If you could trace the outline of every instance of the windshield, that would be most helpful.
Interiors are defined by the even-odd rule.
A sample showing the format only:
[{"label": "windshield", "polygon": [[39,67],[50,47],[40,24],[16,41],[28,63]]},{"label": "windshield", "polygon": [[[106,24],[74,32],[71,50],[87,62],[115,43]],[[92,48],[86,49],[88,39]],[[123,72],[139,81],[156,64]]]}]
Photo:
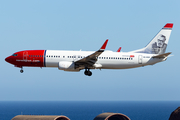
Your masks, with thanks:
[{"label": "windshield", "polygon": [[11,56],[17,56],[19,54],[14,54]]}]

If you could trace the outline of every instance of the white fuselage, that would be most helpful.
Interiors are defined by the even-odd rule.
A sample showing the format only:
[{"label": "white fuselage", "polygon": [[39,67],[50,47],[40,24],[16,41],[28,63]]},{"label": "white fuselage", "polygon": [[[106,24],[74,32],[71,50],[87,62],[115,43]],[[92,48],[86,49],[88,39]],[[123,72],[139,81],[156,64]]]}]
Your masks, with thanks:
[{"label": "white fuselage", "polygon": [[[149,54],[139,53],[123,52],[119,52],[105,51],[100,55],[98,56],[94,68],[90,68],[93,69],[97,69],[95,68],[102,69],[125,69],[139,67],[148,65],[152,65],[158,62],[160,62],[164,60],[165,59],[153,58],[151,57],[157,54]],[[81,59],[95,52],[93,51],[71,51],[53,50],[46,50],[45,65],[45,67],[58,67],[59,63],[59,62],[64,61],[76,62],[76,61]]]}]

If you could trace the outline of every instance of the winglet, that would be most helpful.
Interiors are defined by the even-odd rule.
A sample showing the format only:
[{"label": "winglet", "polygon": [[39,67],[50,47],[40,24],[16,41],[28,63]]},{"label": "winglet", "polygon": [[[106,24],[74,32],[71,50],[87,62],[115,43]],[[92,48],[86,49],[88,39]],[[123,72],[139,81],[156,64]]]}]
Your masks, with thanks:
[{"label": "winglet", "polygon": [[116,51],[119,52],[121,51],[121,47]]},{"label": "winglet", "polygon": [[105,50],[108,40],[108,38],[104,43],[100,49],[101,50]]},{"label": "winglet", "polygon": [[173,23],[168,23],[163,27],[166,28],[173,28]]}]

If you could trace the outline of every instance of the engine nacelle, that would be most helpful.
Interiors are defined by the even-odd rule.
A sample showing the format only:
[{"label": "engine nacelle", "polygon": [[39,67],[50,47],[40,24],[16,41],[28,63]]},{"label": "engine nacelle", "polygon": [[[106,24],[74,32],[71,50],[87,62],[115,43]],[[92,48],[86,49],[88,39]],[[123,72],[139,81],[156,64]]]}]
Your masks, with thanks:
[{"label": "engine nacelle", "polygon": [[80,71],[75,69],[75,65],[74,62],[66,61],[63,61],[59,62],[58,68],[59,70],[70,71]]}]

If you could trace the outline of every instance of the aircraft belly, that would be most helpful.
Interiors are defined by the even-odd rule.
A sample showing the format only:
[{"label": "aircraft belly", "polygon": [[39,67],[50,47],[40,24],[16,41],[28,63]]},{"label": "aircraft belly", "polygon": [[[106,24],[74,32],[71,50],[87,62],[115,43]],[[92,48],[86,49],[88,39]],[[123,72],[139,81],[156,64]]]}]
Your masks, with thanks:
[{"label": "aircraft belly", "polygon": [[100,63],[102,65],[102,69],[126,69],[130,68],[139,67],[140,65],[135,62],[118,62],[112,61],[114,62],[110,62],[108,63],[104,62]]},{"label": "aircraft belly", "polygon": [[125,64],[127,65],[103,65],[102,69],[126,69],[131,68],[140,67],[140,65],[129,65]]}]

